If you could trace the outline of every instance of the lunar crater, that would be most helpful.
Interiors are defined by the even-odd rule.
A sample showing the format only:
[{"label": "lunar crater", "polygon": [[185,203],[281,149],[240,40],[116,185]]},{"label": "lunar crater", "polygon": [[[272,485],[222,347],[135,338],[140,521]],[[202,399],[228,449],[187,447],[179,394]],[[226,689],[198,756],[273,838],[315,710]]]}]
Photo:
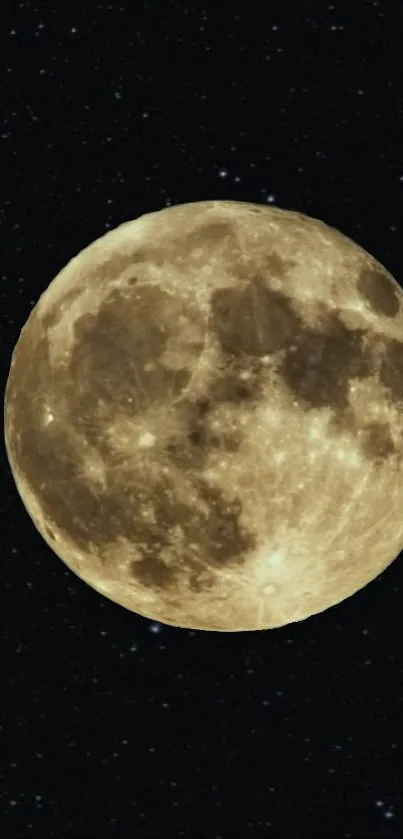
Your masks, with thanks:
[{"label": "lunar crater", "polygon": [[365,301],[372,309],[377,314],[383,315],[388,318],[394,318],[401,311],[401,305],[399,298],[398,290],[394,287],[391,279],[384,270],[377,267],[372,267],[368,265],[361,270],[357,281],[357,290],[363,297]]}]

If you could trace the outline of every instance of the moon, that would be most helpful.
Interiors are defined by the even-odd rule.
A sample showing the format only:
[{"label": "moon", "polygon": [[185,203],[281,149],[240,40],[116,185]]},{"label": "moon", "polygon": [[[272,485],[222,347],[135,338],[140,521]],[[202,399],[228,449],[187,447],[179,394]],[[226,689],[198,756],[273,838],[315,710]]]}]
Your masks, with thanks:
[{"label": "moon", "polygon": [[126,222],[89,245],[66,265],[43,293],[23,327],[13,353],[5,395],[5,446],[18,493],[33,523],[53,552],[79,577],[99,593],[133,612],[169,625],[221,632],[269,629],[300,621],[340,603],[370,582],[396,558],[403,545],[403,292],[396,280],[374,257],[333,227],[301,213],[243,202],[211,200],[177,205]]}]

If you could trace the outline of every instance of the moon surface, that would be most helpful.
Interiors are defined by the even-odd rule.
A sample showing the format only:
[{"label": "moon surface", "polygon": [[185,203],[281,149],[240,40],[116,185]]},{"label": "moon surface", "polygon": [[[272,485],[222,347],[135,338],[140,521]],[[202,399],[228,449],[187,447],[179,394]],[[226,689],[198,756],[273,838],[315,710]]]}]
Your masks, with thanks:
[{"label": "moon surface", "polygon": [[82,250],[52,281],[32,311],[13,352],[5,396],[5,443],[13,477],[28,514],[50,548],[75,574],[106,597],[132,611],[170,625],[217,631],[243,631],[278,627],[304,619],[337,604],[369,583],[393,561],[403,547],[403,291],[388,271],[368,253],[334,228],[300,213],[242,202],[212,200],[173,206],[126,222]]}]

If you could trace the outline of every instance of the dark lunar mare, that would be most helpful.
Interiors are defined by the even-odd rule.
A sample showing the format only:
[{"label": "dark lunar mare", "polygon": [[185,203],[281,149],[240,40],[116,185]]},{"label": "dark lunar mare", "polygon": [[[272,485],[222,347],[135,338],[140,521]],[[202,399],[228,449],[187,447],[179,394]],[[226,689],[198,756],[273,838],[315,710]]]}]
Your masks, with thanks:
[{"label": "dark lunar mare", "polygon": [[[356,439],[366,457],[375,465],[381,464],[389,457],[398,453],[387,424],[373,421],[363,426],[357,424],[349,402],[349,385],[353,379],[360,380],[372,375],[376,364],[376,351],[381,350],[380,382],[388,389],[390,402],[400,404],[403,398],[403,343],[379,336],[364,329],[349,329],[338,314],[329,309],[324,315],[323,330],[309,327],[295,309],[291,299],[281,292],[270,290],[262,277],[254,277],[248,285],[221,289],[213,294],[211,304],[211,327],[219,340],[223,353],[241,359],[266,356],[274,358],[277,352],[282,351],[275,369],[304,411],[332,408],[334,427],[341,431],[362,432]],[[264,366],[256,377],[253,388],[249,385],[251,400],[256,397],[265,375]],[[228,385],[234,377],[231,370],[226,379]],[[383,307],[387,307],[385,291]],[[367,290],[369,281],[366,273]]]}]

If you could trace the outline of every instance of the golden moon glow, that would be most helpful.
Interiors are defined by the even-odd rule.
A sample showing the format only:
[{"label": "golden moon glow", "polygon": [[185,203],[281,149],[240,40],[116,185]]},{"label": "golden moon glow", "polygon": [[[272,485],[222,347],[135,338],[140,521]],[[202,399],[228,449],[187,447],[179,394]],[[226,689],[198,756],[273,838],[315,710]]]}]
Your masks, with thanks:
[{"label": "golden moon glow", "polygon": [[221,631],[255,630],[286,625],[327,609],[362,588],[389,565],[403,546],[403,292],[382,264],[334,228],[299,213],[241,202],[205,201],[170,207],[123,224],[86,248],[57,275],[33,309],[14,350],[5,396],[5,444],[17,488],[33,523],[54,552],[82,579],[108,598],[141,615],[175,626]]}]

